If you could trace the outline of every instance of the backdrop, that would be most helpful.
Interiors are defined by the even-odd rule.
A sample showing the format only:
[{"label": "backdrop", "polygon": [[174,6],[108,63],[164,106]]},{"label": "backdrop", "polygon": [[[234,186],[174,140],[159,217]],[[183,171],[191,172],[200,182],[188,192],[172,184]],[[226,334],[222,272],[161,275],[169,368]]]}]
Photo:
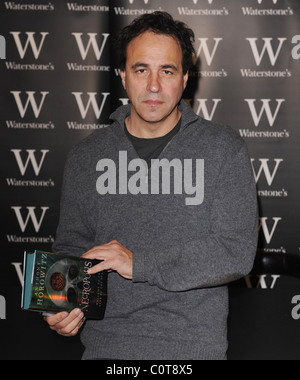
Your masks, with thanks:
[{"label": "backdrop", "polygon": [[245,140],[249,148],[256,180],[260,210],[260,237],[256,261],[251,275],[230,285],[229,359],[299,359],[300,355],[300,285],[299,201],[300,137],[300,67],[299,52],[300,34],[300,5],[298,0],[83,0],[64,2],[60,0],[1,1],[0,8],[0,33],[6,41],[6,57],[1,53],[0,69],[1,179],[1,214],[2,224],[0,262],[0,359],[77,359],[81,357],[82,347],[78,337],[65,339],[50,331],[38,313],[25,312],[20,309],[21,287],[23,272],[22,262],[24,250],[39,249],[51,250],[57,228],[62,175],[66,156],[71,147],[96,129],[108,127],[110,113],[128,100],[121,86],[116,54],[110,43],[112,35],[139,15],[156,10],[164,10],[188,24],[195,32],[197,54],[184,98],[196,113],[210,120],[231,125]]}]

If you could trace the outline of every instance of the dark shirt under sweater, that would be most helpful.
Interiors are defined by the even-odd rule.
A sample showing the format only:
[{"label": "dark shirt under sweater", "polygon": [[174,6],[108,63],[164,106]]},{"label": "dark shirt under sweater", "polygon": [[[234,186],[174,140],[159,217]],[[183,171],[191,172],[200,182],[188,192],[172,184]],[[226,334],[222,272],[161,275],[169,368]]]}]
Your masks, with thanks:
[{"label": "dark shirt under sweater", "polygon": [[181,126],[181,118],[176,126],[168,133],[162,137],[154,138],[139,138],[129,133],[125,122],[124,124],[124,128],[126,135],[133,145],[140,158],[146,161],[149,168],[151,165],[151,159],[157,159],[161,153],[167,145],[178,132]]}]

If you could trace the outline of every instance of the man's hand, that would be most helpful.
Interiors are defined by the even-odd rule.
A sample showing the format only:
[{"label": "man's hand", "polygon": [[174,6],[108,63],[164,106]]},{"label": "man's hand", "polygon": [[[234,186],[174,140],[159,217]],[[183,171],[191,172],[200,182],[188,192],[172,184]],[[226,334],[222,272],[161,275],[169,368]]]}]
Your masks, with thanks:
[{"label": "man's hand", "polygon": [[126,279],[132,279],[133,253],[116,240],[115,240],[103,245],[96,246],[88,251],[81,256],[85,258],[103,260],[102,262],[89,269],[87,273],[92,274],[105,270],[118,272],[120,275]]},{"label": "man's hand", "polygon": [[85,320],[84,313],[78,308],[71,311],[70,313],[66,312],[61,312],[51,316],[44,317],[44,319],[49,325],[50,329],[55,331],[62,336],[71,337],[76,335],[83,324]]}]

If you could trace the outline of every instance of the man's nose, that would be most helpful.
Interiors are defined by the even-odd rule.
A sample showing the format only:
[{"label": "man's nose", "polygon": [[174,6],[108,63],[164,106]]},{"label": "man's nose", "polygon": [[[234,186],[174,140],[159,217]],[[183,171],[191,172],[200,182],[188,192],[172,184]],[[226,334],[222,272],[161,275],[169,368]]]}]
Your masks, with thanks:
[{"label": "man's nose", "polygon": [[148,91],[149,91],[153,93],[157,93],[159,92],[161,87],[159,77],[157,74],[153,73],[149,76],[148,81]]}]

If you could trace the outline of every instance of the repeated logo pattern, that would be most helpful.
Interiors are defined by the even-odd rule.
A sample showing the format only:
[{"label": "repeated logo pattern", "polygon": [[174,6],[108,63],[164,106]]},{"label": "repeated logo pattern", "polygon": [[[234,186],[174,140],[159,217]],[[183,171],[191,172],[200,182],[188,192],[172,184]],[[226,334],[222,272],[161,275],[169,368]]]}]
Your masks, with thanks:
[{"label": "repeated logo pattern", "polygon": [[[52,162],[56,147],[54,142],[51,147],[44,143],[42,149],[38,141],[42,133],[52,133],[52,140],[59,129],[62,134],[74,133],[77,141],[82,137],[75,135],[90,133],[94,130],[108,126],[108,115],[113,108],[129,102],[119,84],[115,88],[114,81],[120,82],[118,65],[109,59],[109,51],[111,29],[108,24],[100,30],[97,25],[93,26],[88,20],[96,12],[105,19],[109,8],[118,25],[125,25],[130,15],[151,12],[162,7],[189,24],[194,29],[196,37],[194,67],[190,73],[190,83],[200,82],[200,91],[187,92],[185,99],[197,114],[209,120],[224,121],[233,125],[249,145],[255,177],[258,185],[258,197],[262,201],[274,198],[274,204],[268,216],[260,215],[260,228],[268,251],[287,250],[284,241],[278,237],[284,233],[280,228],[288,217],[284,215],[276,216],[276,199],[289,199],[292,184],[283,180],[282,172],[290,166],[289,153],[282,150],[274,157],[273,148],[281,140],[288,146],[294,126],[287,123],[291,100],[289,96],[289,89],[293,89],[298,74],[286,57],[292,53],[294,45],[298,42],[297,35],[291,40],[293,29],[286,34],[287,25],[278,30],[273,29],[273,35],[269,32],[273,20],[259,12],[266,9],[274,12],[281,11],[284,24],[284,4],[278,0],[250,2],[246,1],[241,4],[227,2],[226,8],[217,0],[175,2],[171,9],[164,3],[157,0],[128,0],[128,2],[115,1],[108,6],[105,1],[94,4],[66,3],[65,13],[72,21],[73,13],[82,12],[89,26],[89,31],[79,29],[77,23],[66,32],[53,29],[50,22],[56,14],[57,3],[53,2],[46,8],[42,6],[7,2],[4,7],[5,12],[27,12],[39,10],[46,13],[44,29],[35,30],[26,25],[12,24],[6,31],[10,51],[1,68],[8,78],[5,84],[7,104],[2,123],[9,140],[12,133],[28,132],[28,137],[16,147],[13,142],[6,156],[11,173],[6,176],[6,188],[35,188],[37,197],[42,189],[52,188],[57,192],[56,180],[44,173]],[[29,199],[18,204],[12,198],[6,212],[13,214],[10,230],[6,233],[8,243],[23,240],[15,233],[18,229],[25,233],[29,224],[33,226],[33,232],[39,232],[50,216],[48,204],[36,205]],[[232,12],[239,9],[241,17],[248,17],[249,28],[236,35],[223,28]],[[193,17],[197,14],[206,17],[206,24],[214,26],[214,15],[219,14],[219,23],[211,29],[202,25]],[[259,34],[256,32],[256,17],[267,26]],[[23,79],[18,85],[10,85],[16,75],[21,75]],[[60,71],[66,79],[61,87],[56,78]],[[290,5],[288,12],[297,21],[300,17]],[[56,99],[63,94],[64,107],[60,109]],[[229,119],[235,109],[240,116],[239,120]],[[30,133],[37,133],[37,143],[33,145]],[[55,41],[60,51],[58,55],[52,46]],[[228,89],[234,86],[236,91],[230,91],[230,104],[228,98]],[[231,23],[241,27],[240,23],[232,18]],[[262,147],[263,154],[256,150],[257,144]],[[1,45],[6,47],[7,41],[2,37]],[[50,234],[52,242],[54,234],[52,230]],[[110,72],[114,82],[110,83]]]},{"label": "repeated logo pattern", "polygon": [[[15,281],[21,284],[22,272],[22,255],[26,246],[49,249],[54,240],[58,217],[62,175],[67,153],[73,145],[95,130],[108,127],[110,112],[129,101],[120,84],[120,70],[111,48],[111,35],[137,16],[157,10],[165,10],[192,27],[195,32],[195,46],[196,54],[184,98],[198,115],[209,120],[232,125],[248,145],[260,204],[259,226],[260,234],[259,253],[264,254],[300,254],[299,234],[300,186],[297,177],[300,169],[299,158],[300,131],[299,127],[300,49],[300,17],[298,0],[285,1],[281,0],[227,0],[176,0],[169,2],[161,0],[83,0],[62,2],[57,0],[34,2],[17,0],[2,2],[0,10],[1,23],[0,50],[1,112],[3,179],[1,185],[3,216],[7,222],[4,229],[5,245],[0,265],[14,269]],[[250,288],[273,289],[280,287],[281,277],[276,275],[270,276],[262,274],[258,279],[252,275],[246,276],[244,286]],[[9,299],[0,296],[0,319],[5,319]]]}]

